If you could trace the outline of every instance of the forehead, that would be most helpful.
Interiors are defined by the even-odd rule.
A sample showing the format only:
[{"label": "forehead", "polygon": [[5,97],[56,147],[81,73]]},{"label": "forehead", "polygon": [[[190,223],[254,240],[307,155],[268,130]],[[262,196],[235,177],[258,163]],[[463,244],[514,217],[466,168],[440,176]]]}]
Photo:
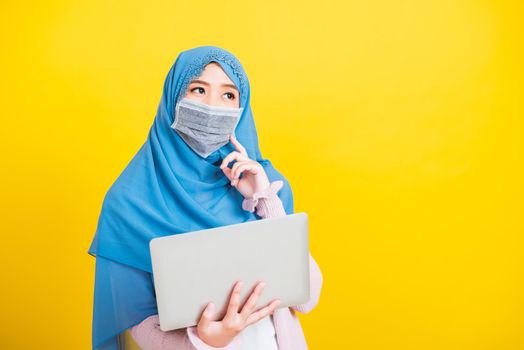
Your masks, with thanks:
[{"label": "forehead", "polygon": [[223,82],[227,83],[234,84],[233,82],[217,62],[209,62],[204,68],[198,78],[213,81]]},{"label": "forehead", "polygon": [[232,83],[240,94],[240,104],[241,106],[249,100],[249,82],[242,66],[236,57],[226,51],[213,47],[200,47],[182,53],[177,60],[180,65],[177,64],[174,73],[176,77],[181,77],[176,84],[175,91],[177,92],[176,103],[183,98],[185,92],[192,81],[196,79],[203,80],[209,80],[210,76],[208,74],[212,73],[224,80],[215,84],[225,84]]}]

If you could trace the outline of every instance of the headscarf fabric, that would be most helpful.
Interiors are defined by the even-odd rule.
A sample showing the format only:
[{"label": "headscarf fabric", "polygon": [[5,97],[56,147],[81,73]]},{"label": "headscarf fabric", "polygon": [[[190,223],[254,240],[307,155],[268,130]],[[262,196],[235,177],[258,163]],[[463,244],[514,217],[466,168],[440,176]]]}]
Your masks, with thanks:
[{"label": "headscarf fabric", "polygon": [[294,212],[292,191],[289,183],[279,171],[275,169],[269,160],[262,157],[258,143],[258,138],[250,105],[250,86],[246,73],[237,58],[229,52],[216,46],[201,46],[180,53],[168,73],[164,83],[163,91],[156,115],[144,143],[106,193],[98,220],[97,228],[88,253],[96,258],[94,298],[92,328],[92,348],[98,350],[118,350],[118,334],[139,323],[147,317],[158,313],[154,289],[149,243],[152,238],[256,220],[258,215],[242,209],[243,197],[220,169],[221,160],[236,148],[229,142],[205,158],[199,157],[170,126],[174,120],[176,103],[183,98],[190,82],[199,76],[208,63],[217,62],[240,91],[240,107],[244,108],[235,132],[236,137],[245,148],[250,159],[258,161],[263,167],[270,181],[282,180],[284,185],[278,194],[288,215]]}]

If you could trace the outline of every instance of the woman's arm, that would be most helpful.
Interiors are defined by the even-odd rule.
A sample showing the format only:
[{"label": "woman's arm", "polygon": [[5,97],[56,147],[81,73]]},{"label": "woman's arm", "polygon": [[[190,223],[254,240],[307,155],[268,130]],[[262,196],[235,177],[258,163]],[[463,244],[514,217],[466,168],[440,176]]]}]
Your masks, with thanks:
[{"label": "woman's arm", "polygon": [[320,296],[323,280],[322,274],[316,262],[310,252],[309,257],[310,285],[310,299],[305,303],[297,305],[290,306],[291,309],[298,311],[302,313],[308,313],[315,308],[318,303]]},{"label": "woman's arm", "polygon": [[202,341],[199,337],[195,326],[164,332],[159,327],[159,319],[158,315],[151,315],[140,323],[131,328],[131,335],[139,347],[143,350],[237,350],[241,349],[242,340],[241,333],[236,337],[226,347],[213,347]]},{"label": "woman's arm", "polygon": [[[256,212],[262,219],[283,216],[287,215],[282,202],[276,193],[282,186],[278,181],[274,181],[267,189],[256,194],[254,196],[257,200],[253,202],[246,201],[243,205],[244,209],[249,209],[249,204],[253,205],[256,201]],[[310,287],[310,299],[306,303],[290,306],[291,309],[305,313],[310,312],[318,303],[320,296],[323,280],[322,274],[318,265],[310,253],[309,255]]]}]

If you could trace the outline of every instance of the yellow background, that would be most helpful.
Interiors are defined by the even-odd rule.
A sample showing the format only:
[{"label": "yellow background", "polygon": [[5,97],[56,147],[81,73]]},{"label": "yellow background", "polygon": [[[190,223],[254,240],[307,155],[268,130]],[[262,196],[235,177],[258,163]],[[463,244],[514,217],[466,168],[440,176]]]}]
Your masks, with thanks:
[{"label": "yellow background", "polygon": [[1,156],[1,282],[0,349],[90,349],[94,261],[87,253],[106,191],[145,140],[157,108],[164,78],[179,52],[200,45],[220,45],[235,54],[246,68],[252,87],[252,104],[263,154],[292,182],[297,210],[310,214],[310,247],[324,274],[321,302],[311,314],[299,315],[311,349],[524,349],[523,175],[523,8],[518,1],[447,0],[419,1],[256,1],[112,2],[88,1],[2,2],[0,14],[2,123],[0,127]]}]

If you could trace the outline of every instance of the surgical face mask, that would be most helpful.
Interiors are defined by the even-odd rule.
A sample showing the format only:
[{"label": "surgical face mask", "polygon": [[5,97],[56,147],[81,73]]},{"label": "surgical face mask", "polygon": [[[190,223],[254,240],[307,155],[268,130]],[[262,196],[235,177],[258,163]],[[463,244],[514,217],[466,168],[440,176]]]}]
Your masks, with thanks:
[{"label": "surgical face mask", "polygon": [[191,99],[183,98],[177,105],[175,111],[175,120],[171,126],[192,149],[203,158],[205,158],[229,142],[229,137],[234,131],[240,119],[243,108],[215,106],[211,106]]}]

